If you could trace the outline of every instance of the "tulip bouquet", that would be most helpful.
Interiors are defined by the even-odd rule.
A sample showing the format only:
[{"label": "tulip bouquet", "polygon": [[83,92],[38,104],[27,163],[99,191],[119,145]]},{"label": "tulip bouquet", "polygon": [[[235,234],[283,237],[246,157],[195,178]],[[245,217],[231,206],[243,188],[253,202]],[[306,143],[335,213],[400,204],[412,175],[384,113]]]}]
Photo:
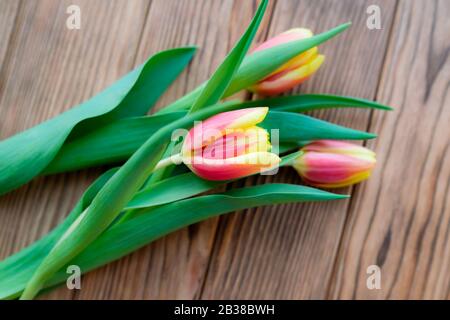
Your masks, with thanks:
[{"label": "tulip bouquet", "polygon": [[[319,54],[317,46],[348,28],[348,23],[317,35],[306,29],[293,29],[263,43],[247,54],[267,6],[266,0],[260,5],[246,32],[208,81],[180,99],[151,115],[146,115],[159,97],[193,57],[196,48],[179,48],[158,53],[136,69],[90,100],[50,120],[1,142],[0,149],[0,193],[6,193],[41,175],[52,174],[107,164],[121,164],[101,175],[86,191],[66,219],[50,233],[30,246],[0,262],[0,298],[34,298],[41,290],[65,281],[67,265],[78,265],[84,273],[117,259],[170,232],[214,216],[241,209],[278,203],[335,200],[348,197],[314,188],[331,188],[352,185],[368,178],[375,164],[375,154],[366,148],[343,141],[372,139],[376,135],[347,128],[306,116],[302,112],[325,108],[353,107],[389,110],[387,106],[357,98],[316,94],[274,97],[251,101],[224,100],[244,89],[267,96],[280,94],[300,84],[317,71],[324,61],[324,56]],[[280,166],[292,166],[309,186],[274,183],[234,189],[224,192],[217,191],[218,186],[255,174],[275,174]]]}]

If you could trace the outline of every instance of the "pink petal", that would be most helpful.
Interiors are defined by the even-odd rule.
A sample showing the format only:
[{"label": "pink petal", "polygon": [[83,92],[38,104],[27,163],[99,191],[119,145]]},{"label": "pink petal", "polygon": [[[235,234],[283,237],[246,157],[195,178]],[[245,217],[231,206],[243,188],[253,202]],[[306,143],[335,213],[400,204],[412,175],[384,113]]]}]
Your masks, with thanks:
[{"label": "pink petal", "polygon": [[263,121],[266,116],[268,111],[268,107],[257,107],[255,108],[242,109],[218,114],[194,126],[189,132],[185,139],[183,147],[183,154],[187,153],[191,153],[213,142],[225,134],[227,129],[246,128],[251,127]]},{"label": "pink petal", "polygon": [[258,153],[246,154],[234,158],[220,159],[207,159],[199,157],[195,157],[192,163],[188,165],[195,174],[207,180],[218,181],[231,180],[259,173],[277,166],[281,160],[277,155],[267,152],[256,152]]}]

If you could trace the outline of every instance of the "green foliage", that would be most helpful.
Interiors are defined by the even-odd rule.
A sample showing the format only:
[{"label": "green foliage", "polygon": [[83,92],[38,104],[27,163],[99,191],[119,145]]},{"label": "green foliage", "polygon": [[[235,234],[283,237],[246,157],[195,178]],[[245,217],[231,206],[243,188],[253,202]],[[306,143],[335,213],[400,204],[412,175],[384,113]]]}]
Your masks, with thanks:
[{"label": "green foliage", "polygon": [[144,115],[148,111],[167,88],[186,66],[194,55],[196,48],[180,48],[161,52],[153,56],[146,62],[106,89],[82,104],[69,110],[54,118],[5,140],[0,142],[0,173],[0,195],[16,188],[28,182],[43,171],[54,158],[66,140],[70,141],[90,132],[103,124],[129,117]]}]

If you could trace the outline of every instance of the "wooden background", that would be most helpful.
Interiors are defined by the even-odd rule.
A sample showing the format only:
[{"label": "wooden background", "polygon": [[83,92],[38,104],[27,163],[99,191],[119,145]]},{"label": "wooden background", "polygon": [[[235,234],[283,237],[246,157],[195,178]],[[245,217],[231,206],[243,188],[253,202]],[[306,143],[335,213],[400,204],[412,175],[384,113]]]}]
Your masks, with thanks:
[{"label": "wooden background", "polygon": [[[449,236],[450,204],[450,89],[450,1],[408,0],[272,0],[258,37],[259,41],[292,27],[306,26],[318,33],[351,19],[353,26],[345,34],[321,46],[328,59],[321,70],[297,91],[352,95],[376,100],[395,107],[395,111],[388,113],[359,110],[321,111],[316,116],[337,123],[378,133],[380,138],[367,144],[378,153],[378,165],[371,181],[344,191],[352,194],[351,200],[317,204],[273,206],[231,214],[186,228],[162,239],[121,260],[83,276],[81,291],[70,291],[63,287],[41,297],[45,299],[345,299],[450,299],[450,240]],[[0,138],[4,138],[56,115],[91,96],[161,49],[197,43],[201,49],[193,62],[161,100],[159,106],[168,103],[207,79],[245,29],[257,6],[255,0],[67,0],[0,0]],[[0,199],[0,259],[4,258],[39,238],[64,218],[92,180],[100,174],[101,168],[39,179]],[[78,4],[82,11],[82,30],[75,31],[66,29],[66,8],[71,4]],[[373,3],[381,7],[382,30],[370,30],[366,27],[367,7]],[[375,264],[381,266],[382,290],[367,290],[367,267]],[[293,170],[285,169],[276,181],[300,182]],[[246,184],[262,183],[272,178],[259,177],[246,180]]]}]

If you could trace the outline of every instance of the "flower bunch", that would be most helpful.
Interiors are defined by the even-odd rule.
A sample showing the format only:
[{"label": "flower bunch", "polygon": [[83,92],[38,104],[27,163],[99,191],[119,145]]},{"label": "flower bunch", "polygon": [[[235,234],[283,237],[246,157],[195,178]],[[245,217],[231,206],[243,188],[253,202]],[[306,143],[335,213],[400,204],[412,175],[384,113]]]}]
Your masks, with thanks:
[{"label": "flower bunch", "polygon": [[[0,298],[33,298],[43,289],[61,283],[65,278],[64,265],[76,264],[85,272],[119,258],[160,237],[180,228],[208,218],[236,210],[279,203],[334,200],[348,197],[311,187],[331,188],[349,186],[368,178],[375,165],[375,153],[365,148],[342,140],[370,140],[376,135],[336,125],[302,114],[306,111],[332,107],[353,107],[388,110],[386,106],[358,98],[315,94],[265,98],[251,101],[224,101],[227,97],[246,89],[262,95],[274,95],[286,92],[309,78],[324,63],[324,56],[319,53],[318,46],[348,28],[346,24],[317,35],[306,29],[292,29],[263,43],[247,54],[269,1],[263,0],[246,32],[208,81],[155,114],[146,117],[148,110],[193,57],[196,48],[179,48],[158,53],[142,65],[93,98],[63,114],[15,136],[0,142],[0,159],[9,159],[0,163],[0,194],[8,192],[40,175],[57,173],[99,165],[121,163],[119,167],[107,171],[90,186],[65,220],[55,230],[26,249],[0,262]],[[266,184],[212,193],[218,185],[256,174],[274,174],[282,166],[292,166],[309,186],[298,184]],[[185,132],[181,144],[171,136],[180,128]]]}]

